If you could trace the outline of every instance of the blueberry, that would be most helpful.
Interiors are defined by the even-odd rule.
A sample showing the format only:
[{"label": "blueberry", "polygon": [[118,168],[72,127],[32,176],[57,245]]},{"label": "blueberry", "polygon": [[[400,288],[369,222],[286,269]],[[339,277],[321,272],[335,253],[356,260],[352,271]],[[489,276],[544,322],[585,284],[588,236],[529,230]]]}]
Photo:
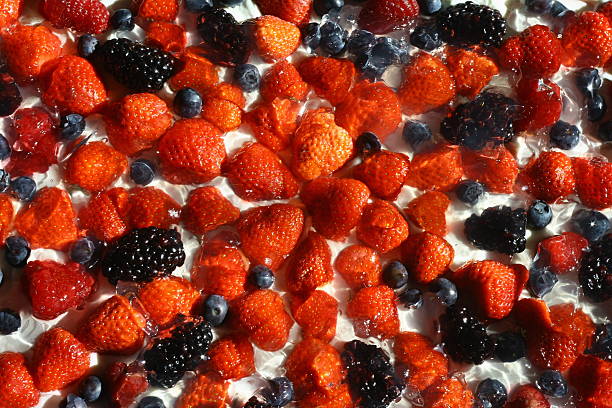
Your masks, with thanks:
[{"label": "blueberry", "polygon": [[355,61],[355,66],[361,73],[364,77],[371,80],[375,80],[381,78],[388,66],[376,64],[369,54],[360,54]]},{"label": "blueberry", "polygon": [[182,117],[187,118],[192,118],[200,114],[202,107],[202,97],[195,89],[191,88],[183,88],[176,93],[174,100],[174,109],[177,114]]},{"label": "blueberry", "polygon": [[382,277],[385,284],[393,289],[398,289],[404,286],[408,283],[408,272],[405,266],[401,262],[397,261],[392,261],[386,265],[383,271]]},{"label": "blueberry", "polygon": [[597,326],[591,347],[584,353],[588,354],[592,354],[606,360],[612,360],[612,323],[608,323]]},{"label": "blueberry", "polygon": [[607,109],[607,105],[604,99],[600,93],[596,93],[591,97],[587,98],[587,103],[586,107],[587,111],[587,116],[588,120],[593,122],[598,121],[603,118],[605,114]]},{"label": "blueberry", "polygon": [[134,29],[135,25],[134,17],[130,9],[123,8],[115,11],[109,19],[109,23],[112,28],[116,30],[127,31],[131,31]]},{"label": "blueberry", "polygon": [[533,229],[537,230],[545,228],[552,220],[553,213],[551,208],[545,201],[537,200],[532,203],[528,209],[527,214],[527,226]]},{"label": "blueberry", "polygon": [[32,178],[24,176],[21,176],[16,178],[11,181],[10,186],[12,192],[15,197],[22,201],[30,201],[33,197],[37,189],[36,184]]},{"label": "blueberry", "polygon": [[577,126],[568,123],[563,121],[557,121],[551,128],[549,132],[550,142],[555,146],[561,149],[565,150],[569,150],[573,148],[578,144],[580,139],[581,133]]},{"label": "blueberry", "polygon": [[320,47],[324,52],[333,56],[340,54],[346,48],[348,33],[339,24],[332,21],[328,21],[321,26],[321,38]]},{"label": "blueberry", "polygon": [[503,333],[494,334],[491,336],[495,343],[495,357],[502,362],[513,362],[526,356],[526,345],[525,338],[520,333],[508,331]]},{"label": "blueberry", "polygon": [[156,173],[156,169],[154,164],[150,161],[146,159],[139,159],[132,162],[130,168],[130,176],[134,183],[141,185],[147,185],[152,182],[155,177]]},{"label": "blueberry", "polygon": [[462,180],[457,186],[455,192],[459,200],[465,203],[470,205],[474,205],[483,197],[485,190],[484,185],[478,182],[471,180]]},{"label": "blueberry", "polygon": [[254,91],[258,89],[260,85],[261,77],[259,71],[257,67],[251,64],[241,64],[236,66],[234,70],[233,77],[235,81],[242,90],[246,92],[250,92]]},{"label": "blueberry", "polygon": [[558,281],[558,276],[547,268],[537,267],[539,266],[533,266],[529,272],[528,288],[532,295],[536,297],[540,298],[547,294],[551,291]]},{"label": "blueberry", "polygon": [[442,6],[442,1],[440,0],[418,0],[419,5],[419,9],[421,13],[421,14],[429,16],[434,14],[441,10]]},{"label": "blueberry", "polygon": [[317,15],[321,16],[321,17],[333,11],[338,12],[344,5],[344,0],[314,0],[314,9]]},{"label": "blueberry", "polygon": [[163,401],[159,398],[154,396],[148,396],[141,399],[137,406],[137,408],[166,408],[166,406]]},{"label": "blueberry", "polygon": [[5,136],[1,134],[0,135],[0,160],[4,160],[10,157],[11,152],[11,148],[9,143]]},{"label": "blueberry", "polygon": [[94,53],[97,46],[98,46],[99,42],[97,38],[90,34],[85,34],[78,38],[77,47],[78,53],[81,57],[86,58],[90,57]]},{"label": "blueberry", "polygon": [[501,408],[505,405],[508,396],[506,388],[501,382],[495,379],[488,378],[480,382],[476,390],[476,398],[486,406],[492,408]]},{"label": "blueberry", "polygon": [[303,45],[309,48],[312,52],[319,47],[321,41],[321,37],[320,24],[312,22],[314,23],[309,23],[304,26],[301,31],[302,35],[302,41]]},{"label": "blueberry", "polygon": [[539,14],[543,14],[549,12],[552,6],[553,0],[525,0],[525,4],[528,11]]},{"label": "blueberry", "polygon": [[29,244],[23,237],[15,236],[8,236],[5,241],[5,257],[8,264],[14,267],[21,267],[25,266],[30,255],[31,251]]},{"label": "blueberry", "polygon": [[88,376],[81,384],[79,388],[79,395],[87,402],[92,402],[96,401],[100,398],[102,391],[102,383],[99,377],[95,376]]},{"label": "blueberry", "polygon": [[555,370],[546,370],[541,373],[539,377],[536,381],[536,385],[539,390],[544,394],[552,397],[559,398],[566,396],[568,392],[568,385],[565,379],[559,371]]},{"label": "blueberry", "polygon": [[85,119],[82,115],[74,113],[61,116],[60,121],[60,135],[62,139],[70,141],[77,139],[83,132],[85,128],[86,124]]},{"label": "blueberry", "polygon": [[87,404],[84,399],[76,395],[72,394],[68,394],[65,400],[62,402],[61,407],[66,408],[87,408]]},{"label": "blueberry", "polygon": [[423,294],[421,290],[417,288],[411,288],[406,290],[399,295],[399,299],[402,304],[406,307],[417,308],[421,307],[423,303]]},{"label": "blueberry", "polygon": [[21,92],[14,79],[14,78],[7,74],[0,75],[0,117],[5,117],[13,114],[20,106],[23,100]]},{"label": "blueberry", "polygon": [[70,249],[70,256],[71,260],[77,263],[84,264],[94,264],[100,254],[99,253],[101,249],[101,243],[97,240],[93,238],[88,237],[84,237],[79,239],[73,243]]},{"label": "blueberry", "polygon": [[571,11],[560,2],[558,1],[553,1],[549,12],[553,17],[557,17],[559,18],[564,17],[570,13]]},{"label": "blueberry", "polygon": [[402,48],[400,43],[393,39],[386,37],[381,37],[373,47],[370,52],[370,59],[372,64],[385,67],[402,62],[403,57],[408,54]]},{"label": "blueberry", "polygon": [[416,151],[422,145],[432,140],[432,133],[428,125],[425,123],[417,121],[410,121],[410,120],[405,123],[402,134],[404,141],[410,145],[412,149]]},{"label": "blueberry", "polygon": [[595,68],[586,68],[580,70],[576,72],[575,77],[577,87],[587,96],[589,97],[596,93],[601,87],[603,82],[598,70]]},{"label": "blueberry", "polygon": [[440,47],[443,43],[438,32],[436,27],[432,24],[424,24],[416,27],[410,36],[410,44],[420,49],[427,51],[432,51],[435,49]]},{"label": "blueberry", "polygon": [[437,298],[443,305],[447,306],[451,306],[455,304],[457,300],[458,296],[458,292],[455,284],[449,280],[445,278],[438,278],[432,282],[429,286],[429,291],[435,294]]},{"label": "blueberry", "polygon": [[269,381],[270,385],[269,395],[266,396],[269,403],[274,407],[283,407],[290,403],[294,398],[294,390],[292,382],[286,377],[277,377]]},{"label": "blueberry", "polygon": [[376,36],[372,33],[366,30],[356,29],[351,34],[348,40],[347,47],[348,52],[356,56],[368,54],[376,42]]},{"label": "blueberry", "polygon": [[10,309],[0,309],[0,335],[8,335],[15,332],[20,328],[21,324],[21,319],[18,313]]},{"label": "blueberry", "polygon": [[193,13],[199,13],[209,9],[213,7],[213,0],[185,0],[185,6],[187,10]]},{"label": "blueberry", "polygon": [[226,300],[223,296],[217,295],[210,295],[204,303],[203,313],[203,317],[213,326],[217,326],[221,325],[224,321],[226,317],[228,310],[228,304]]},{"label": "blueberry", "polygon": [[0,193],[4,192],[9,188],[10,184],[10,175],[6,170],[2,169],[0,169]]},{"label": "blueberry", "polygon": [[375,134],[371,132],[364,132],[356,139],[355,143],[355,147],[357,152],[360,156],[365,157],[380,151],[382,147],[381,142]]},{"label": "blueberry", "polygon": [[268,289],[274,284],[275,280],[275,276],[272,270],[264,265],[258,265],[253,268],[252,269],[249,277],[251,284],[260,289]]},{"label": "blueberry", "polygon": [[600,124],[598,130],[598,137],[601,141],[606,142],[612,142],[612,120],[608,120]]},{"label": "blueberry", "polygon": [[222,6],[235,6],[240,4],[244,2],[244,0],[216,0],[217,3]]},{"label": "blueberry", "polygon": [[602,238],[610,229],[611,225],[609,219],[602,213],[597,211],[584,209],[577,212],[573,220],[576,232],[582,235],[590,241],[596,241]]}]

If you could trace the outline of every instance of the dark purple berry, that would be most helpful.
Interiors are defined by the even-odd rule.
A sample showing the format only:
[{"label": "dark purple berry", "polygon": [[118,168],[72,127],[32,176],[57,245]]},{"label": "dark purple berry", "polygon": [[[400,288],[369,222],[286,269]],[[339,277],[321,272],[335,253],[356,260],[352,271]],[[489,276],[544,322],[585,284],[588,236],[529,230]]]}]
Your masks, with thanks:
[{"label": "dark purple berry", "polygon": [[549,12],[553,4],[553,0],[525,0],[525,4],[528,11],[538,14],[544,14]]},{"label": "dark purple berry", "polygon": [[273,271],[269,268],[264,265],[258,265],[251,269],[249,278],[252,285],[260,289],[268,289],[273,285],[275,281],[275,277]]},{"label": "dark purple berry", "polygon": [[321,33],[321,37],[320,48],[326,53],[330,55],[335,56],[343,52],[346,47],[348,36],[348,32],[337,23],[332,21],[328,21],[322,25],[320,29]]},{"label": "dark purple berry", "polygon": [[587,99],[586,107],[587,111],[587,117],[589,121],[595,122],[601,120],[604,116],[607,110],[607,105],[603,97],[600,93],[596,93]]},{"label": "dark purple berry", "polygon": [[381,142],[375,134],[371,132],[364,132],[357,138],[355,142],[355,146],[356,150],[361,157],[365,157],[373,154],[380,151],[382,147]]},{"label": "dark purple berry", "polygon": [[454,305],[457,301],[458,297],[458,293],[456,285],[453,282],[446,278],[439,278],[430,283],[428,290],[433,293],[438,300],[445,306],[450,306]]},{"label": "dark purple berry", "polygon": [[8,116],[14,113],[19,107],[22,101],[22,97],[19,89],[13,77],[7,73],[0,73],[0,117]]},{"label": "dark purple berry", "polygon": [[109,20],[109,24],[112,28],[116,30],[127,31],[131,31],[134,29],[135,25],[134,17],[130,9],[123,8],[115,11],[112,15]]},{"label": "dark purple berry", "polygon": [[102,392],[102,383],[99,377],[95,376],[89,376],[82,382],[79,388],[79,395],[87,402],[93,402],[97,401],[100,397]]},{"label": "dark purple berry", "polygon": [[442,6],[442,1],[440,0],[418,0],[420,13],[424,15],[430,16],[436,13],[441,10]]},{"label": "dark purple berry", "polygon": [[578,211],[575,215],[573,220],[575,231],[591,241],[596,241],[602,238],[611,228],[611,224],[608,218],[603,213],[593,210],[588,210],[584,209]]},{"label": "dark purple berry", "polygon": [[531,293],[534,297],[541,298],[547,294],[551,291],[558,281],[557,275],[548,268],[544,268],[533,265],[529,272],[528,288]]},{"label": "dark purple berry", "polygon": [[202,109],[202,97],[195,89],[191,88],[183,88],[176,93],[174,100],[174,109],[177,114],[182,117],[187,118],[192,118],[200,114]]},{"label": "dark purple berry", "polygon": [[399,300],[405,307],[412,308],[418,308],[422,306],[423,302],[423,294],[421,290],[417,288],[410,288],[402,292],[399,296]]},{"label": "dark purple berry", "polygon": [[61,138],[65,140],[70,141],[77,139],[81,135],[85,129],[86,124],[85,119],[82,115],[74,113],[61,116],[60,121],[60,128],[59,130]]},{"label": "dark purple berry", "polygon": [[321,41],[321,37],[320,24],[312,22],[307,24],[301,29],[302,37],[302,42],[304,46],[308,47],[312,51],[316,50],[319,46]]},{"label": "dark purple berry", "polygon": [[480,249],[495,251],[506,254],[513,254],[525,251],[526,242],[525,233],[526,233],[527,215],[526,211],[520,208],[514,210],[506,206],[499,206],[485,209],[480,216],[473,214],[465,221],[465,233],[468,240],[475,246]]},{"label": "dark purple berry", "polygon": [[408,282],[408,272],[405,266],[401,262],[397,261],[393,261],[388,263],[383,270],[383,282],[388,286],[393,289],[398,289],[404,287]]},{"label": "dark purple berry", "polygon": [[427,124],[423,122],[409,120],[405,123],[402,134],[404,141],[410,145],[413,150],[417,151],[424,145],[432,141],[432,134],[431,130]]},{"label": "dark purple berry", "polygon": [[315,13],[321,17],[331,12],[339,12],[344,6],[344,0],[314,0],[314,9]]},{"label": "dark purple berry", "polygon": [[226,299],[222,296],[218,295],[210,295],[205,301],[203,307],[203,316],[208,323],[213,326],[220,326],[224,322],[227,315],[228,309],[228,303]]},{"label": "dark purple berry", "polygon": [[356,29],[351,34],[348,40],[347,47],[348,52],[356,56],[367,55],[376,43],[376,36],[372,33],[366,30]]},{"label": "dark purple berry", "polygon": [[5,160],[9,158],[11,154],[12,150],[10,145],[8,141],[4,135],[0,134],[0,160]]},{"label": "dark purple berry", "polygon": [[440,38],[440,35],[437,28],[434,24],[424,24],[416,27],[410,36],[409,40],[412,45],[420,49],[427,51],[432,51],[438,48],[443,45],[443,43]]},{"label": "dark purple berry", "polygon": [[546,370],[541,373],[539,377],[536,381],[536,385],[539,390],[544,394],[556,398],[561,398],[567,395],[568,391],[568,386],[567,382],[563,376],[559,371],[555,370]]},{"label": "dark purple berry", "polygon": [[471,180],[462,180],[457,186],[455,192],[459,200],[467,204],[471,205],[475,205],[484,195],[485,191],[484,185],[478,182]]},{"label": "dark purple berry", "polygon": [[159,397],[153,396],[147,396],[143,398],[142,398],[139,403],[138,402],[137,408],[166,408],[166,406],[163,401]]},{"label": "dark purple berry", "polygon": [[156,168],[154,164],[150,161],[146,159],[138,159],[131,163],[130,170],[130,176],[134,183],[141,185],[147,185],[152,182],[155,177],[156,173]]},{"label": "dark purple berry", "polygon": [[232,66],[240,64],[245,64],[253,50],[253,44],[248,33],[247,25],[239,24],[231,14],[223,9],[213,8],[204,11],[197,19],[197,29],[203,41],[201,45],[207,57],[218,64]]},{"label": "dark purple berry", "polygon": [[607,323],[598,325],[595,332],[591,346],[585,353],[594,355],[605,360],[612,361],[612,323]]},{"label": "dark purple berry", "polygon": [[527,223],[528,227],[532,229],[539,230],[544,228],[552,221],[553,213],[551,208],[545,201],[537,200],[532,203],[528,209],[527,214]]},{"label": "dark purple berry", "polygon": [[30,255],[31,251],[29,244],[23,237],[15,236],[8,236],[5,241],[5,258],[8,264],[14,267],[21,267],[25,266]]},{"label": "dark purple berry", "polygon": [[87,58],[93,55],[99,43],[99,41],[96,37],[91,34],[85,34],[78,38],[77,46],[77,50],[79,55],[84,58]]},{"label": "dark purple berry", "polygon": [[37,188],[35,181],[31,178],[26,176],[21,176],[12,180],[10,184],[10,188],[14,196],[18,199],[22,201],[30,201],[34,196],[36,192]]},{"label": "dark purple berry", "polygon": [[476,390],[476,398],[481,402],[483,407],[498,408],[503,408],[507,400],[508,395],[506,387],[499,380],[488,378],[480,382]]},{"label": "dark purple berry", "polygon": [[258,89],[260,85],[261,77],[259,71],[257,67],[251,64],[242,64],[236,66],[234,70],[234,80],[242,90],[246,92],[250,92],[254,91]]},{"label": "dark purple berry", "polygon": [[448,308],[446,312],[440,319],[440,326],[442,333],[442,342],[445,350],[454,361],[479,365],[493,356],[495,345],[492,339],[487,333],[485,326],[469,311],[464,307],[455,305]]},{"label": "dark purple berry", "polygon": [[502,362],[513,362],[526,356],[526,345],[525,338],[520,333],[507,331],[501,333],[490,335],[495,344],[495,357]]},{"label": "dark purple berry", "polygon": [[193,13],[199,13],[209,9],[213,8],[213,0],[185,0],[185,6],[187,10]]},{"label": "dark purple berry", "polygon": [[604,302],[612,298],[612,235],[607,235],[600,240],[591,244],[591,249],[583,255],[579,272],[579,282],[585,294],[591,301],[599,303]]},{"label": "dark purple berry", "polygon": [[21,324],[21,320],[20,315],[16,312],[10,309],[0,309],[0,335],[8,335],[15,332],[20,328]]}]

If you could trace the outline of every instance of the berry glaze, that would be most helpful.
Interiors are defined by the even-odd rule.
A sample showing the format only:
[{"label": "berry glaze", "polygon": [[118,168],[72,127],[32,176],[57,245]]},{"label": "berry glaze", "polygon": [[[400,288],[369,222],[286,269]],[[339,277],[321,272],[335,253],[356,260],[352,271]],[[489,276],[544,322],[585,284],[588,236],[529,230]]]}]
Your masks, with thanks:
[{"label": "berry glaze", "polygon": [[[447,235],[443,238],[454,248],[454,257],[449,267],[453,272],[470,261],[494,260],[506,264],[520,264],[529,269],[534,261],[538,243],[548,237],[575,230],[572,220],[576,211],[586,208],[574,193],[551,205],[553,220],[541,230],[526,228],[526,250],[512,255],[479,249],[470,243],[464,234],[464,221],[474,214],[479,215],[493,205],[527,209],[534,199],[516,183],[512,194],[486,193],[472,206],[457,199],[454,192],[447,193],[451,201],[446,213]],[[72,309],[52,320],[44,321],[32,317],[29,299],[23,295],[20,279],[21,269],[8,266],[2,256],[1,263],[5,279],[0,287],[0,307],[19,311],[21,319],[20,331],[0,338],[0,352],[27,353],[41,334],[58,326],[75,333],[80,322],[104,301],[116,293],[135,298],[136,283],[120,282],[116,288],[98,273],[96,294],[80,309]],[[586,101],[574,82],[575,69],[563,66],[549,79],[561,88],[563,108],[559,119],[577,126],[582,131],[578,145],[562,152],[571,157],[601,156],[612,162],[612,145],[597,140],[598,124],[587,120]],[[250,376],[230,382],[228,393],[231,406],[241,407],[270,379],[286,375],[285,362],[292,349],[301,339],[301,328],[295,323],[290,331],[287,344],[278,351],[266,351],[254,346],[254,359],[257,372]],[[474,392],[481,381],[489,377],[501,381],[510,395],[518,385],[535,384],[542,370],[534,367],[526,357],[507,364],[491,357],[479,365],[457,363],[449,358],[450,368]],[[571,303],[590,316],[596,325],[610,322],[612,315],[610,302],[594,303],[585,296],[579,284],[577,268],[569,273],[558,276],[559,282],[542,298],[549,307],[560,303]],[[446,308],[423,286],[423,306],[416,308],[406,307],[398,301],[400,331],[416,331],[428,337],[442,350],[438,320]],[[557,31],[564,20],[528,12],[521,0],[473,0],[478,4],[485,4],[500,11],[507,21],[507,38],[537,24],[544,24]],[[358,339],[352,321],[346,314],[347,304],[355,293],[335,269],[333,281],[318,288],[338,300],[336,335],[330,343],[341,353],[346,342]],[[59,187],[68,191],[76,212],[86,205],[90,196],[87,192],[64,182],[62,161],[70,155],[69,143],[60,144],[59,164],[53,164],[47,172],[33,174],[38,191],[44,187]],[[383,149],[404,154],[413,159],[415,152],[402,136],[403,124],[410,119],[429,124],[436,142],[445,141],[438,130],[447,110],[443,107],[420,115],[402,115],[402,123],[383,142]],[[518,132],[506,146],[512,153],[521,169],[528,164],[530,158],[548,150],[562,151],[551,147],[547,127],[536,131]],[[201,240],[178,223],[172,226],[181,234],[186,260],[174,270],[173,275],[189,279],[201,245]],[[288,201],[282,200],[248,202],[239,197],[225,177],[216,177],[203,185],[214,186],[240,211],[259,206]],[[229,159],[247,142],[255,141],[253,133],[243,120],[242,127],[223,134],[223,141]],[[162,190],[183,207],[194,185],[171,184],[159,173],[148,186]],[[163,389],[152,386],[141,396],[150,395],[160,398],[172,408],[194,374],[190,373],[173,388]],[[332,19],[350,31],[356,27],[361,3],[348,2],[339,15],[323,16],[323,22]],[[502,67],[484,89],[512,96],[512,81],[518,77]],[[108,141],[102,115],[94,114],[87,117],[83,135],[90,136],[89,141]],[[177,22],[185,25],[188,45],[197,45],[201,40],[196,28],[197,15],[181,8]],[[242,4],[225,8],[239,22],[262,15],[253,0],[245,0]],[[33,249],[28,261],[40,260],[69,261],[69,253],[48,249]],[[128,38],[134,41],[142,41],[147,33],[137,24],[131,32],[109,30],[98,39]],[[403,211],[412,200],[422,195],[423,191],[404,184],[394,205]],[[344,247],[361,244],[354,228],[345,242],[326,240],[331,250],[331,265]],[[387,85],[396,90],[400,87],[404,65],[394,63],[381,78]],[[23,102],[19,108],[43,106],[37,89],[32,86],[20,87]],[[37,408],[57,406],[75,386],[68,390],[43,393]],[[284,276],[285,266],[274,270],[276,280],[271,288],[285,298],[285,310],[290,311]],[[53,28],[53,32],[59,36],[71,54],[75,54],[78,35],[69,30]],[[306,103],[300,102],[300,113],[331,105],[311,91]],[[361,341],[378,346],[394,360],[393,339],[381,340],[369,336]],[[569,395],[559,398],[548,398],[552,408],[577,407],[571,386]],[[403,41],[411,56],[420,50],[408,44],[410,30],[400,29],[384,35]],[[393,407],[409,407],[421,397],[416,393],[404,390],[402,399],[389,405]],[[24,25],[43,21],[35,8],[27,6],[20,20]],[[235,241],[239,239],[233,227],[222,226],[208,234]],[[518,329],[505,319],[487,326],[489,334]],[[593,10],[593,2],[566,0],[563,5],[574,11]],[[135,188],[128,168],[110,187]],[[357,155],[333,175],[351,177],[352,167],[360,163],[361,158]],[[262,77],[272,64],[264,62],[255,51],[248,62],[258,67]],[[296,62],[314,54],[301,44],[287,61]],[[259,102],[259,91],[244,93],[247,113]],[[609,99],[612,75],[599,68],[604,83],[602,95]],[[171,106],[175,94],[167,83],[157,95]],[[233,69],[219,66],[218,71],[222,82],[236,83],[232,78]],[[383,267],[391,261],[401,259],[397,249],[380,256]],[[151,148],[129,160],[144,158],[159,164],[156,153]],[[97,365],[108,362],[109,357],[91,353],[92,375]],[[11,117],[0,118],[0,133],[10,135]],[[101,0],[111,11],[124,6],[124,2]],[[451,104],[455,107],[471,100],[458,95]],[[230,330],[213,328],[215,340]],[[156,329],[154,324],[146,324],[146,333],[155,336]],[[305,208],[297,195],[289,201],[299,207]],[[612,208],[599,210],[611,219]],[[440,56],[445,48],[440,47],[430,53]],[[16,214],[23,202],[13,200]],[[526,287],[520,298],[531,296]],[[313,11],[310,21],[320,21]],[[125,359],[128,364],[135,360],[132,356]],[[411,281],[407,288],[417,286]],[[112,99],[113,89],[107,89]],[[293,401],[288,407],[298,407]],[[259,263],[252,260],[251,268]],[[307,220],[305,230],[311,227]],[[0,161],[0,168],[7,164]]]}]

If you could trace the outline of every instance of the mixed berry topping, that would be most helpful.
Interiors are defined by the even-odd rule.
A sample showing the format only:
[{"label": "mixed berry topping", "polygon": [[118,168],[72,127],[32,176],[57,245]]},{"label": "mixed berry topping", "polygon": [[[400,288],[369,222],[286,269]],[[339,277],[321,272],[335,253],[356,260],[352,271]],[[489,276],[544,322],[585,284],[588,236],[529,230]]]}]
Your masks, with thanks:
[{"label": "mixed berry topping", "polygon": [[527,221],[527,212],[522,208],[514,209],[504,206],[486,208],[480,215],[472,214],[465,222],[465,233],[468,240],[475,246],[481,249],[490,250],[508,254],[513,254],[525,251],[526,240],[525,236]]}]

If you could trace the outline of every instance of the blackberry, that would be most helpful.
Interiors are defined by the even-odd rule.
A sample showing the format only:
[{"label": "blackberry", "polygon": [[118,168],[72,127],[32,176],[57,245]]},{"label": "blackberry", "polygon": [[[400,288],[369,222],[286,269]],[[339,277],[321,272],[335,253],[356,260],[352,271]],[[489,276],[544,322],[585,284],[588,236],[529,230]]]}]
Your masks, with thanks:
[{"label": "blackberry", "polygon": [[204,50],[206,57],[219,64],[231,66],[241,64],[245,64],[253,50],[252,43],[248,34],[248,29],[247,25],[239,24],[231,14],[223,9],[213,8],[205,11],[197,19],[197,29],[204,42],[199,46]]},{"label": "blackberry", "polygon": [[342,358],[348,372],[348,381],[351,392],[359,407],[368,408],[385,408],[400,396],[405,386],[404,381],[396,374],[388,356],[382,349],[373,345],[369,345],[358,340],[353,340],[345,344]]},{"label": "blackberry", "polygon": [[160,91],[164,84],[178,69],[178,60],[169,53],[125,38],[109,40],[97,47],[93,55],[94,62],[109,73],[120,83],[135,92]]},{"label": "blackberry", "polygon": [[442,120],[440,127],[440,131],[443,137],[453,144],[464,146],[473,150],[480,150],[486,147],[494,147],[510,141],[514,136],[513,122],[516,118],[518,111],[518,104],[510,98],[498,93],[490,92],[483,92],[478,97],[471,101],[460,105],[453,111],[451,115]]},{"label": "blackberry", "polygon": [[487,333],[485,326],[465,307],[455,305],[448,308],[445,314],[441,316],[440,320],[444,349],[454,361],[476,364],[480,364],[493,356],[495,348],[495,344],[493,340]]},{"label": "blackberry", "polygon": [[152,346],[144,352],[145,367],[149,374],[149,380],[154,384],[167,388],[173,387],[183,376],[188,371],[193,370],[203,361],[211,343],[213,336],[211,326],[203,320],[190,320],[184,322],[172,330],[170,336],[154,340]]},{"label": "blackberry", "polygon": [[603,302],[612,298],[612,234],[608,234],[599,241],[591,244],[591,250],[583,256],[579,273],[579,281],[586,296],[594,302]]},{"label": "blackberry", "polygon": [[482,249],[495,251],[509,255],[525,251],[526,241],[525,237],[527,218],[527,214],[525,210],[521,208],[514,210],[506,206],[499,206],[485,209],[480,216],[473,214],[465,221],[465,233],[468,240],[476,247]]},{"label": "blackberry", "polygon": [[608,323],[606,324],[601,324],[596,328],[591,347],[584,352],[587,354],[592,354],[600,358],[605,360],[612,361],[612,323]]},{"label": "blackberry", "polygon": [[0,117],[8,116],[14,113],[21,104],[22,98],[20,91],[14,79],[7,73],[0,73]]},{"label": "blackberry", "polygon": [[441,35],[444,41],[456,45],[477,45],[475,44],[494,46],[500,46],[507,31],[506,21],[498,10],[489,7],[484,5],[475,4],[468,0],[467,2],[448,7],[440,12],[437,17],[436,22]]},{"label": "blackberry", "polygon": [[185,254],[180,235],[176,230],[151,227],[133,230],[118,240],[109,250],[102,261],[102,272],[113,285],[120,281],[142,282],[149,281],[157,277],[166,276],[172,273],[177,266],[182,266],[185,260]]}]

